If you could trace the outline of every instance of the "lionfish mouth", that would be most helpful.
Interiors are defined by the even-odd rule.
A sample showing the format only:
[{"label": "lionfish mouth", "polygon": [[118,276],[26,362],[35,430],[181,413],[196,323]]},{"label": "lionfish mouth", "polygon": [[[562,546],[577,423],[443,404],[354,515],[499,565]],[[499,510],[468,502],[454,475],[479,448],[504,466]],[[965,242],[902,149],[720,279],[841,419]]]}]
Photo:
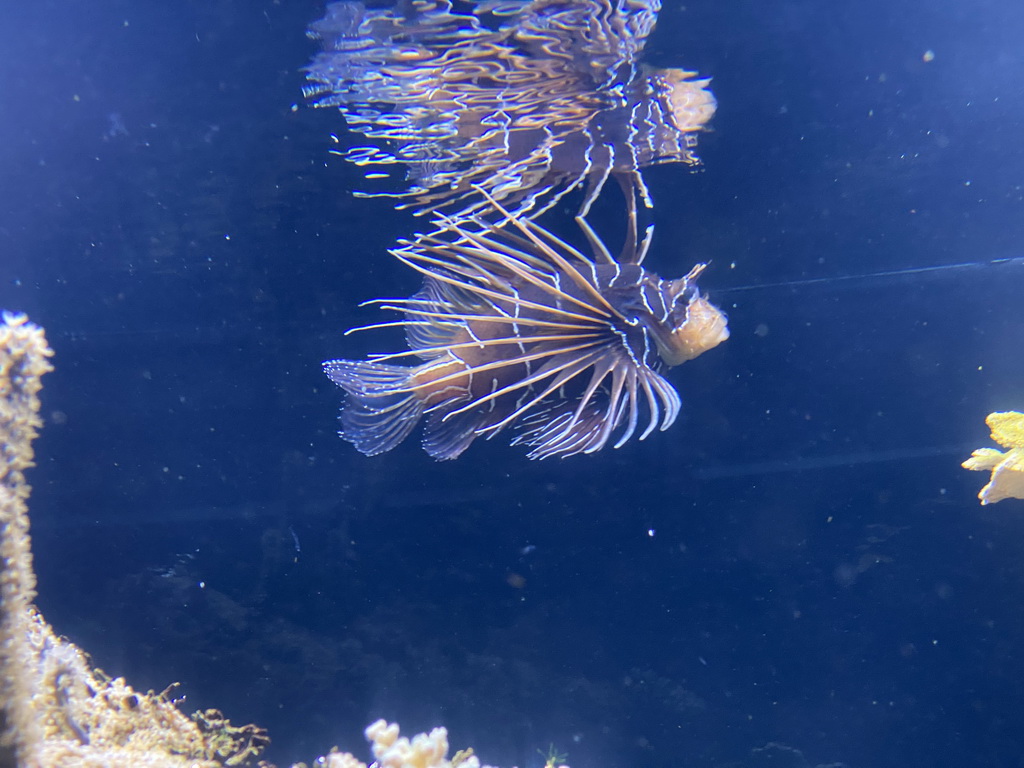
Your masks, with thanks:
[{"label": "lionfish mouth", "polygon": [[[392,254],[424,276],[423,290],[409,299],[386,299],[375,303],[404,314],[403,320],[355,328],[404,327],[409,349],[402,352],[373,356],[367,361],[332,360],[323,364],[326,374],[349,395],[341,415],[341,435],[368,456],[389,450],[408,436],[419,421],[424,421],[424,449],[437,459],[453,459],[479,437],[491,438],[507,428],[516,432],[511,442],[528,446],[531,459],[596,452],[610,443],[619,448],[639,432],[640,439],[671,426],[681,409],[677,391],[660,373],[662,367],[693,358],[727,338],[724,315],[696,292],[695,279],[704,265],[677,281],[666,281],[640,267],[641,251],[630,261],[616,261],[591,231],[595,257],[589,257],[533,222],[514,216],[495,204],[506,220],[496,223],[480,219],[439,219],[440,229],[402,244]],[[689,297],[680,323],[676,304],[682,288]],[[413,365],[394,364],[409,358]]]}]

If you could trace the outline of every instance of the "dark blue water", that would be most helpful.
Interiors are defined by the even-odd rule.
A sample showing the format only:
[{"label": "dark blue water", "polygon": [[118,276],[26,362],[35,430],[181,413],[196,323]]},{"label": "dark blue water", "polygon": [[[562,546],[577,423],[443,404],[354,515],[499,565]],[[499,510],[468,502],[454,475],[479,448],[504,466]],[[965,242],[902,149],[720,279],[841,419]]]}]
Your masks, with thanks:
[{"label": "dark blue water", "polygon": [[[1024,265],[1024,237],[1024,5],[1003,0],[859,2],[704,0],[666,6],[648,52],[651,62],[710,73],[721,108],[702,141],[703,173],[667,165],[646,174],[657,203],[653,267],[670,277],[710,259],[702,285],[730,313],[731,341],[671,374],[684,396],[683,418],[669,431],[614,452],[536,464],[496,441],[476,445],[455,463],[436,464],[411,444],[369,460],[335,437],[338,394],[318,369],[322,359],[398,348],[399,334],[340,335],[379,316],[358,301],[413,293],[418,282],[385,248],[424,225],[380,200],[352,199],[360,174],[328,152],[340,116],[301,105],[302,67],[314,50],[303,30],[323,12],[319,3],[210,0],[164,4],[100,0],[87,4],[40,2],[7,11],[0,33],[0,303],[45,326],[58,357],[46,385],[32,509],[41,608],[57,629],[87,649],[102,668],[145,689],[182,681],[189,709],[218,706],[233,720],[270,728],[272,761],[309,760],[337,743],[364,755],[361,727],[383,715],[412,732],[446,723],[454,747],[472,745],[487,762],[536,768],[552,743],[576,766],[1017,766],[1024,751],[1024,501],[980,508],[975,495],[986,478],[958,467],[972,448],[988,444],[985,414],[1024,407]],[[857,279],[849,276],[968,263],[977,266]],[[569,232],[567,212],[555,212],[552,226]],[[614,197],[594,214],[620,216]]]}]

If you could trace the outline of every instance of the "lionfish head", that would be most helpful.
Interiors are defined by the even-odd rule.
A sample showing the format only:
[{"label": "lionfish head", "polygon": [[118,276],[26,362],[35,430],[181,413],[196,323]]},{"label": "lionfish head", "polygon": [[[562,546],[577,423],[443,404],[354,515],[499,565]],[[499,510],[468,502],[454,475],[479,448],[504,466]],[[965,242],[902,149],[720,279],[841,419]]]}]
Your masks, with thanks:
[{"label": "lionfish head", "polygon": [[683,133],[690,133],[702,130],[710,120],[716,111],[717,103],[713,94],[707,87],[711,78],[692,79],[697,73],[677,68],[648,70],[656,91],[660,96],[676,128]]},{"label": "lionfish head", "polygon": [[665,300],[665,304],[670,310],[663,321],[646,324],[654,339],[661,359],[667,366],[675,366],[695,358],[720,344],[729,338],[726,315],[699,292],[695,280],[707,265],[698,263],[685,277],[674,280],[662,280],[659,286]]}]

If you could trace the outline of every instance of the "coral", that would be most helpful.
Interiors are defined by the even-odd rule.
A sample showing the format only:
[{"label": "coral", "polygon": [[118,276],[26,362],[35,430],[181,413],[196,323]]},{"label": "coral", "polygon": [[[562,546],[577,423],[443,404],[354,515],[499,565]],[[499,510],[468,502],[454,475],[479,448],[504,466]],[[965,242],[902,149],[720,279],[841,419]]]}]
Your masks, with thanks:
[{"label": "coral", "polygon": [[370,725],[365,732],[367,737],[372,743],[372,751],[379,765],[383,768],[447,768],[451,765],[446,759],[448,748],[447,730],[443,727],[433,728],[429,734],[417,734],[411,741],[406,737],[399,737],[399,726],[395,723],[388,724],[385,720],[381,719]]},{"label": "coral", "polygon": [[31,626],[30,640],[35,662],[32,669],[35,692],[31,701],[34,719],[41,732],[42,740],[38,747],[38,764],[48,766],[84,765],[125,766],[218,766],[215,752],[202,729],[178,710],[165,693],[138,693],[121,678],[110,679],[91,667],[85,654],[70,642],[58,637],[36,611],[30,611]]},{"label": "coral", "polygon": [[52,354],[41,329],[26,322],[25,316],[4,313],[0,331],[0,483],[0,602],[0,704],[3,714],[2,747],[13,751],[20,765],[31,765],[35,760],[35,750],[41,742],[40,729],[33,715],[31,700],[34,682],[31,675],[32,657],[27,638],[31,627],[29,608],[34,597],[36,584],[31,555],[27,501],[29,490],[24,473],[33,463],[32,443],[40,426],[38,393],[41,388],[41,377],[53,368],[47,360]]},{"label": "coral", "polygon": [[[458,751],[449,761],[447,754],[449,746],[447,730],[443,727],[433,728],[429,734],[421,733],[411,738],[401,736],[398,724],[379,719],[366,728],[365,733],[376,761],[373,765],[382,768],[491,768],[482,765],[471,749]],[[328,768],[368,768],[354,755],[335,750],[316,760],[316,765]],[[545,768],[567,768],[567,766],[556,766],[556,753],[550,752]]]},{"label": "coral", "polygon": [[979,491],[979,498],[983,505],[994,503],[1007,498],[1024,498],[1024,412],[994,412],[985,419],[990,429],[992,439],[1001,446],[1008,449],[1005,453],[993,448],[976,449],[969,458],[961,465],[968,470],[991,471],[991,480]]},{"label": "coral", "polygon": [[208,709],[192,714],[192,721],[197,724],[204,737],[206,757],[220,759],[228,766],[244,764],[252,757],[258,756],[270,743],[266,730],[251,724],[239,727],[231,725],[230,721],[217,709]]},{"label": "coral", "polygon": [[111,679],[92,666],[84,653],[70,642],[57,636],[33,606],[36,582],[32,567],[27,502],[30,490],[23,473],[33,464],[32,442],[40,426],[38,394],[42,375],[53,369],[48,360],[52,353],[40,328],[27,323],[24,316],[5,313],[0,328],[0,561],[0,721],[0,764],[16,764],[25,768],[78,766],[177,768],[212,768],[243,763],[260,753],[268,741],[264,731],[254,726],[234,727],[215,709],[187,717],[178,710],[168,691],[138,693],[121,678]]}]

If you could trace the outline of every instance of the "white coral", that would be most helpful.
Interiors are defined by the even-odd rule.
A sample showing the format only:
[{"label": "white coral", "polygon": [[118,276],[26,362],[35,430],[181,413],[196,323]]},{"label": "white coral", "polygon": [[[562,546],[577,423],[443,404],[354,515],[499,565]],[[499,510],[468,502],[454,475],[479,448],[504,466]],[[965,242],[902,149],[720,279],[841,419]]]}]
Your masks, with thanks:
[{"label": "white coral", "polygon": [[407,737],[399,737],[399,726],[395,723],[389,724],[381,718],[369,726],[365,732],[367,739],[372,742],[372,751],[379,765],[383,768],[449,768],[451,764],[446,758],[449,745],[447,735],[447,730],[443,727],[434,728],[429,734],[418,734],[410,741]]}]

